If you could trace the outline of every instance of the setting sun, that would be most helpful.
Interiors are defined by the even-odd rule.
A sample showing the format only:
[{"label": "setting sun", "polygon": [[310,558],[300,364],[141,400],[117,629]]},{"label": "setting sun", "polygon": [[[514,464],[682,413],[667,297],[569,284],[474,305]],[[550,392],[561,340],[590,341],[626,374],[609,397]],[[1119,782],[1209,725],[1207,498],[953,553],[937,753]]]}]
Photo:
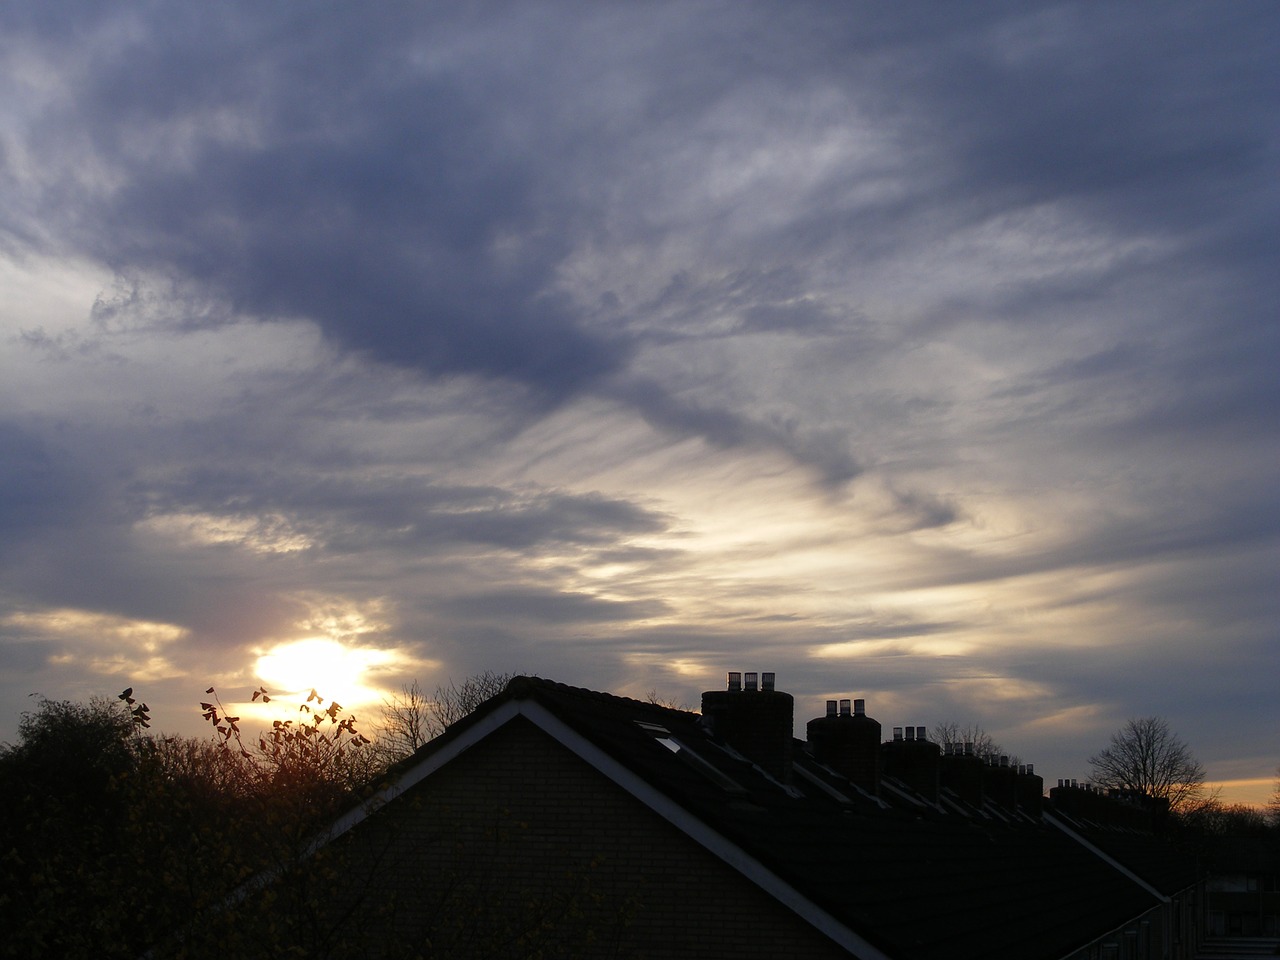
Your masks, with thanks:
[{"label": "setting sun", "polygon": [[392,652],[370,648],[350,648],[334,640],[322,638],[310,638],[280,644],[260,656],[255,667],[256,674],[268,687],[289,693],[315,690],[327,699],[336,700],[348,706],[377,701],[381,695],[378,690],[365,684],[365,676],[371,668],[390,663],[396,658]]}]

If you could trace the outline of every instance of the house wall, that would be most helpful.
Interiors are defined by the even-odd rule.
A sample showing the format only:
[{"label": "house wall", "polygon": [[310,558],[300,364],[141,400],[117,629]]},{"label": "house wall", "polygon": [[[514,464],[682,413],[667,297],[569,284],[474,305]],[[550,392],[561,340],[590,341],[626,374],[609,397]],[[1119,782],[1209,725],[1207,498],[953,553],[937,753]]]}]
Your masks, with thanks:
[{"label": "house wall", "polygon": [[1217,875],[1209,881],[1208,890],[1210,917],[1209,933],[1214,936],[1274,937],[1280,936],[1280,887],[1274,874],[1241,874]]},{"label": "house wall", "polygon": [[334,954],[514,957],[773,958],[781,956],[848,957],[845,951],[524,719],[517,719],[484,739],[356,829],[330,852],[331,866],[343,879],[344,893],[333,897],[333,911],[349,917],[342,943],[331,947]]}]

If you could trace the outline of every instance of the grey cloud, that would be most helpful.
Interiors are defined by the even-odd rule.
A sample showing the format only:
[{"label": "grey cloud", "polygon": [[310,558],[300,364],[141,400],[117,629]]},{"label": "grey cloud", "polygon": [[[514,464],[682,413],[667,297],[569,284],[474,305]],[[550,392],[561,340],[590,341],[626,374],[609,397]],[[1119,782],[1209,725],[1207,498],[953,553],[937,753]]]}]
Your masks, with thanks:
[{"label": "grey cloud", "polygon": [[1012,557],[995,559],[967,552],[937,553],[929,572],[903,580],[898,586],[954,585],[1001,581],[1054,571],[1117,568],[1124,565],[1171,561],[1227,549],[1245,550],[1274,544],[1280,534],[1280,513],[1269,503],[1254,504],[1244,501],[1231,508],[1211,509],[1198,515],[1174,517],[1164,513],[1175,504],[1162,501],[1140,518],[1103,517],[1041,550],[1025,550]]},{"label": "grey cloud", "polygon": [[248,465],[236,472],[202,471],[190,474],[169,488],[153,491],[152,505],[170,511],[209,511],[221,515],[253,517],[277,511],[295,519],[300,531],[320,537],[326,550],[355,551],[401,544],[438,551],[463,542],[518,550],[551,543],[590,545],[612,544],[621,536],[656,532],[665,528],[664,518],[627,501],[598,495],[577,495],[552,491],[518,492],[504,488],[440,484],[414,479],[317,479],[286,473],[264,473]]},{"label": "grey cloud", "polygon": [[[40,677],[42,668],[46,667],[51,656],[61,652],[57,645],[19,626],[5,625],[0,628],[0,669],[6,677],[5,685],[19,685]],[[28,689],[23,694],[40,692]]]},{"label": "grey cloud", "polygon": [[[794,265],[737,269],[711,279],[695,277],[683,269],[675,273],[655,298],[638,306],[633,312],[647,324],[654,324],[654,318],[663,318],[659,332],[649,331],[646,338],[660,340],[668,337],[675,341],[690,337],[711,339],[746,332],[812,335],[850,332],[848,318],[838,316],[829,305],[813,295],[811,281],[803,270]],[[721,317],[740,313],[740,321],[731,328],[725,329]]]},{"label": "grey cloud", "polygon": [[0,538],[7,544],[26,536],[71,524],[75,518],[91,514],[93,490],[80,468],[67,457],[54,450],[38,435],[14,424],[0,421]]},{"label": "grey cloud", "polygon": [[956,522],[961,516],[955,505],[935,496],[913,491],[891,491],[894,502],[894,514],[890,519],[902,528],[913,530],[920,530],[943,527]]},{"label": "grey cloud", "polygon": [[488,592],[445,599],[436,604],[441,614],[472,620],[496,620],[528,625],[549,624],[607,624],[659,616],[667,610],[666,605],[657,601],[622,601],[606,600],[586,594],[531,590],[525,589]]},{"label": "grey cloud", "polygon": [[761,304],[749,306],[744,312],[743,329],[748,331],[793,332],[830,331],[838,322],[824,305],[811,298],[804,298],[798,302],[782,304]]},{"label": "grey cloud", "polygon": [[729,409],[680,399],[653,381],[632,378],[610,389],[610,394],[625,400],[639,411],[646,421],[663,430],[679,436],[700,436],[715,446],[727,449],[750,447],[785,452],[801,463],[814,467],[823,481],[836,485],[851,480],[862,471],[849,449],[846,439],[833,431],[807,431],[792,423],[753,419]]},{"label": "grey cloud", "polygon": [[1161,222],[1187,229],[1223,212],[1213,195],[1224,180],[1241,179],[1252,190],[1263,184],[1268,135],[1258,113],[1236,108],[1278,88],[1266,61],[1267,37],[1277,30],[1275,19],[1261,4],[1240,4],[1222,16],[1196,17],[1188,7],[1161,17],[1154,8],[1136,5],[1107,20],[1104,30],[1086,6],[1050,5],[1026,10],[991,29],[973,23],[933,50],[933,58],[915,61],[918,101],[933,108],[928,132],[954,166],[955,175],[991,197],[1014,198],[1022,204],[1064,199],[1096,203],[1093,213],[1104,218],[1120,218],[1130,227]]},{"label": "grey cloud", "polygon": [[[88,252],[123,271],[159,272],[217,295],[240,311],[270,317],[310,317],[339,342],[381,360],[437,373],[471,372],[533,385],[550,398],[563,395],[618,367],[628,350],[623,340],[587,332],[548,287],[566,240],[550,228],[556,208],[548,172],[535,167],[532,143],[512,142],[483,87],[465,76],[423,76],[412,69],[412,40],[386,48],[383,34],[307,17],[292,46],[266,46],[266,37],[290,24],[266,23],[258,9],[230,29],[220,17],[208,36],[175,29],[171,38],[200,43],[178,49],[147,36],[92,63],[73,118],[60,112],[43,125],[89,122],[96,157],[124,180],[117,189],[68,194],[66,184],[50,183],[41,215],[64,226]],[[224,112],[246,132],[224,136],[200,118]],[[221,81],[230,66],[259,82]],[[139,152],[139,140],[150,138],[152,150]],[[411,36],[430,27],[410,22]],[[228,57],[216,56],[220,37]]]},{"label": "grey cloud", "polygon": [[[99,55],[89,66],[74,118],[57,112],[42,125],[88,122],[94,151],[125,180],[112,193],[71,196],[52,186],[43,214],[54,223],[82,210],[68,230],[84,248],[122,269],[168,272],[254,315],[312,318],[337,342],[380,360],[437,374],[470,373],[526,384],[544,403],[566,398],[622,371],[640,342],[625,324],[594,325],[555,290],[556,270],[606,210],[607,175],[633,176],[658,148],[586,126],[596,111],[569,67],[539,74],[519,73],[527,49],[505,64],[453,57],[450,44],[502,50],[501,19],[556,36],[555,23],[575,22],[553,45],[595,65],[606,57],[573,46],[589,36],[624,52],[647,36],[608,29],[634,23],[620,8],[601,7],[582,24],[564,8],[546,5],[539,19],[494,6],[481,15],[436,16],[396,7],[370,17],[301,18],[255,8],[239,17],[180,11],[163,33]],[[1091,31],[1072,7],[972,8],[959,17],[915,12],[842,14],[803,5],[784,21],[760,5],[745,7],[727,34],[708,8],[659,8],[674,28],[661,52],[674,66],[663,78],[627,76],[624,56],[609,79],[637,88],[613,122],[651,126],[647,111],[661,103],[668,138],[693,128],[743,80],[796,87],[836,79],[851,100],[881,105],[886,128],[909,135],[915,166],[908,195],[879,213],[862,204],[824,203],[782,225],[724,236],[725,244],[755,262],[713,300],[673,285],[668,293],[682,325],[696,323],[709,304],[739,309],[745,329],[831,331],[833,318],[821,301],[811,298],[805,269],[786,262],[833,242],[871,260],[961,219],[1058,199],[1106,204],[1090,213],[1114,219],[1121,205],[1145,204],[1125,229],[1148,229],[1156,207],[1178,217],[1181,231],[1215,213],[1200,203],[1224,176],[1238,176],[1255,192],[1268,165],[1246,111],[1222,111],[1212,128],[1191,127],[1202,62],[1224,72],[1214,89],[1255,96],[1263,45],[1237,48],[1248,13],[1223,18],[1206,31],[1140,14],[1119,15],[1083,61],[1071,38]],[[733,447],[756,435],[842,481],[859,472],[854,458],[732,414],[657,396],[666,387],[652,383],[644,390],[606,391],[639,402],[654,425]],[[231,133],[214,125],[177,137],[191,119],[229,111]],[[1019,315],[1061,293],[1041,286],[1027,291]],[[1139,44],[1168,53],[1167,59],[1127,56]],[[616,225],[625,233],[644,229],[635,214]],[[749,67],[718,55],[750,49]]]}]

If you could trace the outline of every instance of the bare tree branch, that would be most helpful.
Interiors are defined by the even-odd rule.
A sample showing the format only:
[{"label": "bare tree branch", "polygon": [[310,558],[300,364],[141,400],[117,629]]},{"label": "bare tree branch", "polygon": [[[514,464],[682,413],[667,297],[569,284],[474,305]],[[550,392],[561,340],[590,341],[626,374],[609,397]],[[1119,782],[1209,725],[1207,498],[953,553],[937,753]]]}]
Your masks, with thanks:
[{"label": "bare tree branch", "polygon": [[438,686],[430,698],[424,694],[417,680],[401,688],[401,692],[383,701],[380,729],[377,734],[376,751],[383,764],[387,766],[408,756],[504,689],[515,674],[486,671],[458,683],[450,679],[447,684]]},{"label": "bare tree branch", "polygon": [[389,699],[384,699],[381,709],[381,721],[376,734],[375,745],[376,751],[384,764],[388,765],[412,754],[435,734],[428,733],[429,727],[428,702],[416,679],[402,687],[400,692]]},{"label": "bare tree branch", "polygon": [[[963,727],[954,720],[934,725],[930,735],[934,742],[944,746],[951,744],[961,746],[972,743],[974,755],[981,757],[998,757],[1006,754],[1004,748],[997,742],[977,723],[971,723]],[[1010,756],[1010,762],[1015,765],[1020,762],[1020,757]]]},{"label": "bare tree branch", "polygon": [[1135,791],[1168,800],[1172,810],[1181,812],[1189,808],[1203,792],[1206,774],[1204,768],[1191,752],[1187,744],[1174,734],[1166,719],[1153,716],[1131,719],[1113,735],[1108,746],[1089,758],[1093,780],[1098,786]]},{"label": "bare tree branch", "polygon": [[1278,767],[1276,776],[1275,787],[1273,794],[1268,803],[1269,816],[1274,827],[1280,830],[1280,767]]},{"label": "bare tree branch", "polygon": [[438,686],[428,708],[429,719],[428,728],[431,737],[437,736],[450,726],[476,709],[480,704],[502,692],[515,674],[509,673],[498,673],[487,670],[482,673],[469,677],[460,684],[450,679],[446,686]]}]

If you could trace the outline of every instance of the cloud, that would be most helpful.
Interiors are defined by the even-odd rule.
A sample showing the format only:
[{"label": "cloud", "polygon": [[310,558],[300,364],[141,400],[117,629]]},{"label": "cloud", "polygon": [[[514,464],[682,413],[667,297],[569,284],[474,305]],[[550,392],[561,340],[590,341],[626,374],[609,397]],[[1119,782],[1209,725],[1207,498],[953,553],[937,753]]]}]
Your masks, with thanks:
[{"label": "cloud", "polygon": [[[172,277],[202,296],[215,296],[238,311],[271,318],[308,317],[339,343],[383,360],[437,373],[472,373],[509,378],[555,397],[617,367],[626,350],[616,339],[582,329],[548,285],[564,241],[549,231],[545,173],[533,169],[527,149],[486,106],[493,101],[464,77],[417,64],[426,23],[411,15],[404,24],[353,23],[347,18],[306,18],[246,8],[239,18],[175,11],[163,38],[153,34],[159,21],[102,20],[83,27],[103,40],[94,62],[38,126],[46,149],[73,148],[78,169],[102,168],[103,177],[48,177],[37,213],[59,224],[88,252],[126,273]],[[294,43],[279,48],[264,41],[277,30],[296,31]],[[377,27],[408,30],[392,45]],[[230,68],[245,80],[211,82]],[[307,56],[306,48],[338,50],[338,55]],[[68,144],[75,123],[86,131]]]},{"label": "cloud", "polygon": [[451,598],[439,605],[440,612],[446,615],[479,622],[491,620],[509,623],[517,627],[551,623],[556,624],[574,623],[578,624],[603,623],[644,619],[662,614],[665,608],[659,603],[642,603],[627,601],[616,601],[580,594],[551,595],[543,591],[526,591],[487,593]]},{"label": "cloud", "polygon": [[81,499],[90,487],[74,464],[50,449],[40,437],[11,423],[0,422],[0,446],[5,452],[0,464],[0,526],[9,538],[18,539],[73,522],[71,515],[88,511]]},{"label": "cloud", "polygon": [[[0,688],[11,699],[54,681],[87,686],[101,624],[169,624],[166,663],[193,678],[247,682],[252,652],[306,639],[320,610],[377,611],[359,644],[449,673],[516,668],[641,695],[664,680],[689,702],[726,665],[775,669],[804,705],[861,688],[884,720],[978,719],[1018,753],[1070,757],[1127,711],[1173,713],[1230,760],[1225,728],[1262,709],[1261,677],[1274,662],[1276,376],[1275,17],[1264,3],[1088,9],[1059,3],[843,8],[825,3],[538,3],[310,10],[254,5],[8,5],[0,16],[0,76],[12,91],[0,110],[0,407]],[[57,636],[13,619],[57,616],[80,626]],[[162,676],[135,648],[121,663]],[[174,705],[182,678],[155,680]],[[1202,678],[1215,704],[1189,705]]]}]

